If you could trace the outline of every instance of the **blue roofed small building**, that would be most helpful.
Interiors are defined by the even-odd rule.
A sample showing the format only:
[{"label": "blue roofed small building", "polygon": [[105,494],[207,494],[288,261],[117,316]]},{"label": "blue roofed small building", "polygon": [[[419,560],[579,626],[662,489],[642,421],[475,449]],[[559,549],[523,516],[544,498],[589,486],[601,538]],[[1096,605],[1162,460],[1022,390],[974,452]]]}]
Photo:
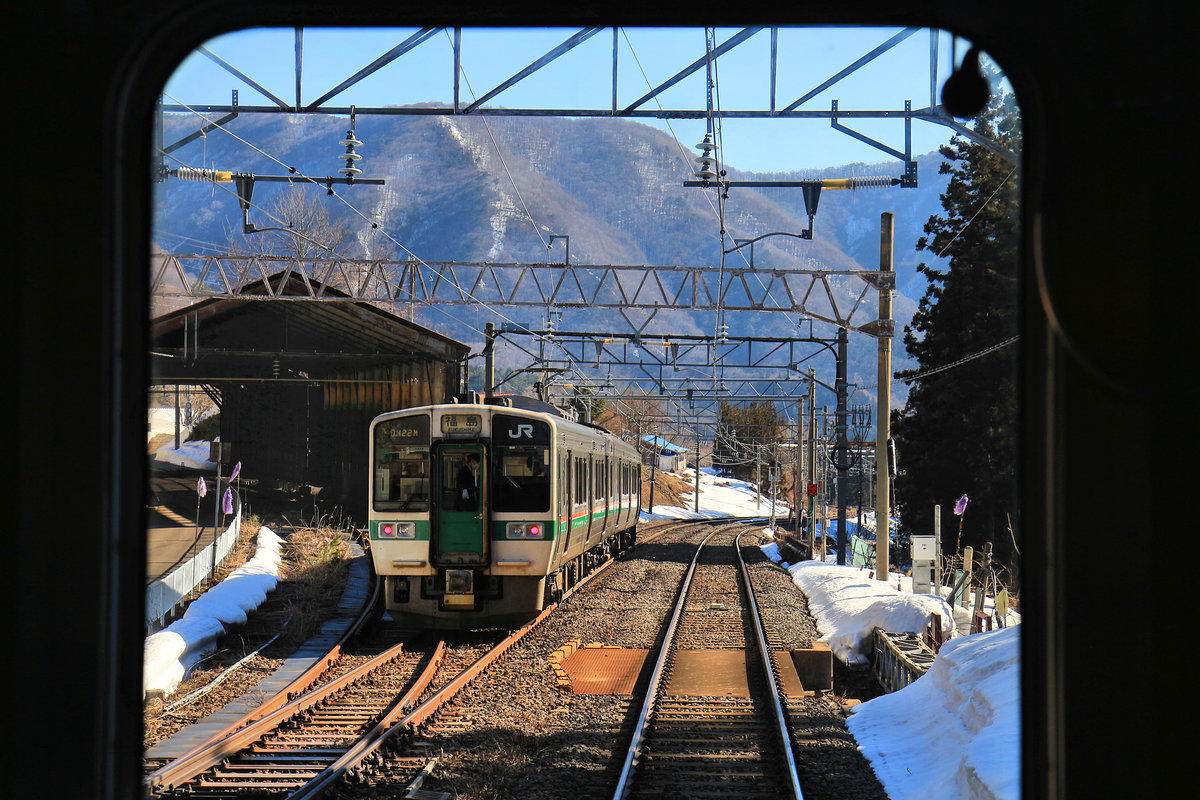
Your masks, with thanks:
[{"label": "blue roofed small building", "polygon": [[657,459],[657,468],[662,471],[675,472],[682,468],[686,467],[686,456],[689,451],[688,448],[677,445],[656,435],[643,435],[641,439],[644,445],[643,451],[649,459]]}]

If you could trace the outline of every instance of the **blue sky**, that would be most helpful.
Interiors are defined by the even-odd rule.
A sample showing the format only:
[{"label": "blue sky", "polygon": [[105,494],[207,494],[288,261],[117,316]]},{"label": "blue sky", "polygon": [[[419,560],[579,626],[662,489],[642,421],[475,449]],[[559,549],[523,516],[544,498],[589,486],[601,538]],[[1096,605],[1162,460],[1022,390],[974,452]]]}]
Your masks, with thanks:
[{"label": "blue sky", "polygon": [[[893,160],[885,153],[831,128],[828,119],[784,120],[725,120],[720,127],[724,162],[741,170],[766,171],[807,170],[848,163]],[[804,103],[799,109],[827,111],[835,98],[841,110],[902,110],[906,99],[918,110],[931,104],[930,89],[930,33],[923,29],[843,80]],[[530,108],[608,108],[612,101],[612,33],[607,28],[535,74],[495,97],[488,105]],[[900,28],[782,28],[779,37],[776,109],[785,107],[899,32]],[[452,97],[452,45],[449,31],[439,33],[365,80],[328,101],[327,105],[368,107],[429,102],[449,103]],[[465,29],[463,33],[463,79],[460,95],[464,104],[487,92],[575,33],[577,28]],[[618,105],[627,106],[704,53],[704,29],[618,28]],[[415,29],[309,29],[304,30],[301,102],[313,101],[406,39]],[[210,40],[205,46],[283,101],[295,102],[295,40],[292,28],[243,30]],[[765,29],[717,60],[716,98],[722,110],[766,109],[770,97],[769,32]],[[228,105],[235,88],[241,105],[268,105],[272,102],[201,54],[187,57],[165,87],[167,104]],[[702,69],[647,103],[644,108],[703,109],[708,91]],[[842,123],[899,151],[905,149],[902,120],[843,119]],[[640,120],[674,134],[689,151],[704,137],[705,120]],[[912,123],[913,155],[927,152],[950,140],[950,129],[918,120]],[[969,44],[942,31],[938,36],[937,91],[950,71],[953,49],[960,57]],[[717,29],[717,43],[726,41],[738,29]]]}]

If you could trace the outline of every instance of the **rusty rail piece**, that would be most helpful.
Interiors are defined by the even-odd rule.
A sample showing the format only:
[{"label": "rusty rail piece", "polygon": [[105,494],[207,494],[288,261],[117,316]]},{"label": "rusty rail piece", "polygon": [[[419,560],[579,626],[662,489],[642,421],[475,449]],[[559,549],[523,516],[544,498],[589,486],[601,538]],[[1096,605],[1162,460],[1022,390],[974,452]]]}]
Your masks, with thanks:
[{"label": "rusty rail piece", "polygon": [[[376,580],[371,598],[364,607],[364,612],[338,644],[284,691],[196,748],[150,774],[143,780],[147,793],[169,791],[190,780],[234,753],[248,746],[284,720],[309,708],[329,693],[341,688],[377,666],[398,656],[402,649],[399,645],[314,693],[305,695],[303,691],[340,658],[342,646],[367,618],[379,591],[380,582]],[[478,660],[450,684],[404,718],[397,721],[397,712],[412,710],[412,702],[407,696],[350,750],[309,785],[294,793],[293,797],[315,797],[368,757],[394,735],[405,728],[414,728],[424,722],[468,683],[550,614],[558,604],[551,604],[535,619],[515,632]],[[565,599],[591,582],[616,561],[610,558],[562,595]],[[442,661],[444,644],[439,644],[432,667]],[[423,689],[432,679],[434,669],[421,678]]]},{"label": "rusty rail piece", "polygon": [[[651,717],[656,716],[665,691],[663,680],[676,647],[680,623],[703,550],[711,538],[723,531],[714,531],[701,542],[681,583],[677,601],[663,639],[641,711],[637,720],[622,770],[612,796],[616,800],[623,800],[631,795],[636,768],[642,759]],[[763,667],[763,674],[768,693],[772,729],[785,755],[785,769],[790,795],[795,800],[803,799],[792,748],[789,727],[781,698],[781,685],[773,666],[772,656],[754,594],[753,585],[740,549],[741,533],[735,539],[735,549],[738,555],[739,573],[745,586],[755,640]]]},{"label": "rusty rail piece", "polygon": [[[427,668],[404,696],[394,702],[376,724],[312,780],[288,795],[294,800],[319,797],[397,735],[413,732],[435,714],[467,685],[549,615],[556,606],[551,605],[536,618],[504,639],[427,700],[414,707],[417,699],[426,691],[444,660],[445,642],[439,644]],[[171,791],[236,753],[247,748],[286,720],[314,706],[400,655],[403,645],[398,645],[334,681],[294,700],[282,708],[198,752],[186,756],[169,765],[173,770],[162,775],[151,789],[158,792]]]},{"label": "rusty rail piece", "polygon": [[322,675],[341,658],[345,646],[358,632],[370,618],[381,591],[381,583],[373,573],[372,590],[355,619],[327,653],[315,660],[311,667],[290,683],[284,690],[269,698],[237,720],[188,752],[147,775],[143,780],[143,787],[148,790],[163,786],[176,785],[191,778],[207,767],[192,771],[194,764],[203,763],[210,753],[241,729],[281,711],[298,698],[303,699],[304,692]]},{"label": "rusty rail piece", "polygon": [[547,617],[557,606],[553,603],[536,618],[501,641],[428,699],[397,720],[392,720],[385,725],[382,721],[372,732],[365,736],[342,757],[309,783],[289,796],[289,800],[305,800],[318,797],[397,735],[412,735],[462,690]]},{"label": "rusty rail piece", "polygon": [[[151,792],[171,791],[227,758],[245,749],[286,721],[306,711],[346,688],[364,676],[399,657],[403,650],[403,644],[398,644],[383,653],[313,691],[304,693],[268,714],[243,727],[232,731],[222,738],[195,749],[148,776],[145,783]],[[440,663],[444,643],[439,643],[431,667]]]}]

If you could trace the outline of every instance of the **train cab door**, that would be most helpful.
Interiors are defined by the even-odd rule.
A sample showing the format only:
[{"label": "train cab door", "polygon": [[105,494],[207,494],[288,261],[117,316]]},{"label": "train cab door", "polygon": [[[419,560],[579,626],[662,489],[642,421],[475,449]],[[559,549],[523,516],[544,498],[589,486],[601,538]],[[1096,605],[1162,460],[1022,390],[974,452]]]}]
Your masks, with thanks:
[{"label": "train cab door", "polygon": [[487,528],[487,460],[482,445],[476,444],[442,445],[436,452],[435,493],[438,500],[431,559],[435,566],[486,566],[489,558]]}]

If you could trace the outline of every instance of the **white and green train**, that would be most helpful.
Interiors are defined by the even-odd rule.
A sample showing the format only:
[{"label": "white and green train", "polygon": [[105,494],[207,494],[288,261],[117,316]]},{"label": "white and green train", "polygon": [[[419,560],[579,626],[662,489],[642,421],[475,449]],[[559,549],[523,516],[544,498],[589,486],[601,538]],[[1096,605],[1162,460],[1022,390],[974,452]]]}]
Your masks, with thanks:
[{"label": "white and green train", "polygon": [[380,415],[371,422],[369,525],[370,549],[377,574],[385,580],[386,608],[396,621],[422,628],[463,629],[507,626],[529,620],[606,559],[634,546],[640,499],[640,460],[635,448],[600,428],[571,421],[550,412],[511,406],[512,400],[500,398],[484,404],[443,404],[405,409]]}]

